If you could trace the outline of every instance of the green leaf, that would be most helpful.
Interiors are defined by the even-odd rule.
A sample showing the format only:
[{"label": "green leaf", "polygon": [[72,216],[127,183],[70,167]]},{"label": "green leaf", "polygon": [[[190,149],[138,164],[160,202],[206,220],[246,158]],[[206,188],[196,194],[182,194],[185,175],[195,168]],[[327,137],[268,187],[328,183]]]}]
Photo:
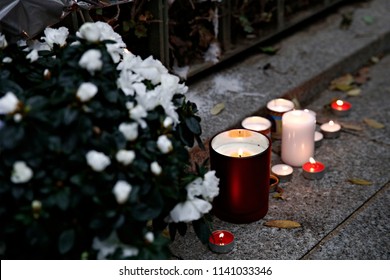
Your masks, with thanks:
[{"label": "green leaf", "polygon": [[262,47],[261,46],[260,51],[263,53],[271,55],[275,55],[279,50],[279,48],[271,46],[266,46],[268,47]]},{"label": "green leaf", "polygon": [[63,114],[63,121],[65,125],[68,125],[75,121],[77,119],[79,112],[76,110],[68,107],[64,109]]},{"label": "green leaf", "polygon": [[371,16],[365,15],[367,16],[363,16],[363,20],[367,25],[371,25],[374,21],[374,18]]},{"label": "green leaf", "polygon": [[191,117],[185,119],[185,121],[186,125],[191,132],[196,135],[202,134],[201,133],[201,127],[198,121],[195,117],[191,116]]},{"label": "green leaf", "polygon": [[203,244],[207,244],[208,242],[209,236],[211,235],[211,231],[204,219],[198,219],[200,220],[193,221],[192,224],[195,232],[197,236]]},{"label": "green leaf", "polygon": [[75,238],[75,231],[72,229],[62,232],[59,238],[58,245],[59,252],[62,254],[65,254],[71,250],[74,244]]},{"label": "green leaf", "polygon": [[58,206],[61,210],[66,211],[68,209],[70,200],[69,197],[69,192],[65,190],[61,190],[63,191],[59,191],[56,195],[56,202]]}]

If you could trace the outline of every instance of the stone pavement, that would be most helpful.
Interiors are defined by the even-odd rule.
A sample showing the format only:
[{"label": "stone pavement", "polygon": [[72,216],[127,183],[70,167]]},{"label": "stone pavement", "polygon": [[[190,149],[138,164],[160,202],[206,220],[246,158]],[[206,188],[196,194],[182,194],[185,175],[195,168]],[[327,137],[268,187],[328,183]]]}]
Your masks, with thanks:
[{"label": "stone pavement", "polygon": [[[178,236],[171,247],[174,258],[182,259],[390,259],[390,55],[386,55],[390,49],[390,0],[370,0],[342,6],[335,11],[276,43],[281,49],[274,57],[253,52],[222,69],[215,69],[213,73],[190,84],[189,99],[198,103],[203,123],[205,143],[212,135],[229,128],[238,127],[243,118],[250,115],[264,115],[266,102],[277,97],[296,98],[306,108],[314,110],[320,123],[331,119],[342,124],[358,126],[361,130],[344,127],[338,139],[324,139],[321,146],[315,150],[315,158],[327,166],[325,177],[320,180],[308,180],[303,177],[301,168],[295,168],[291,182],[279,184],[284,190],[283,199],[273,198],[274,193],[270,194],[269,211],[263,219],[249,224],[231,224],[214,218],[213,229],[226,229],[234,233],[236,242],[233,250],[227,254],[215,254],[199,242],[192,229],[183,237]],[[328,90],[331,80],[343,74],[354,73],[365,65],[369,66],[369,80],[360,86],[361,94],[351,98],[344,92]],[[327,106],[333,98],[345,99],[352,103],[352,111],[347,117],[336,117],[330,112]],[[263,223],[274,219],[285,219],[299,222],[303,226],[295,229],[282,229],[266,227]],[[341,14],[353,11],[354,19],[348,29],[340,29]],[[273,146],[272,161],[273,165],[281,162],[278,148],[280,141],[274,141]],[[225,103],[225,109],[217,116],[210,115],[210,109],[219,102]],[[364,118],[374,119],[386,126],[380,129],[369,126],[364,122]],[[361,185],[350,183],[351,177],[370,181],[373,185]],[[194,157],[199,160],[208,157],[208,151],[194,150]],[[369,61],[374,56],[381,58],[376,64]]]}]

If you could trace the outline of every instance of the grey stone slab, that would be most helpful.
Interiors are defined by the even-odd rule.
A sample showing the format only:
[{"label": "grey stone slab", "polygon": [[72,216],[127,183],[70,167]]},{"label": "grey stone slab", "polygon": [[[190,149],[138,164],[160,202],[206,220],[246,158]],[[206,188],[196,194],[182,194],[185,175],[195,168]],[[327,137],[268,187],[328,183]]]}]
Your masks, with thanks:
[{"label": "grey stone slab", "polygon": [[[245,116],[263,113],[267,102],[272,99],[286,95],[290,97],[297,96],[308,99],[312,98],[332,78],[346,71],[352,71],[361,65],[362,61],[366,60],[373,55],[389,49],[390,33],[390,21],[388,15],[390,11],[389,1],[383,0],[373,0],[363,4],[357,3],[341,7],[338,12],[330,15],[285,39],[279,42],[280,50],[277,55],[271,56],[255,53],[250,56],[242,57],[242,61],[236,62],[226,68],[217,70],[209,76],[190,84],[188,98],[197,103],[203,122],[203,139],[208,139],[215,134],[233,126],[237,126]],[[350,11],[354,11],[354,19],[350,27],[346,30],[340,29],[341,14]],[[225,110],[218,115],[214,116],[210,113],[211,108],[221,102],[225,103]],[[371,24],[364,23],[363,16],[370,16],[373,20]]]},{"label": "grey stone slab", "polygon": [[342,224],[333,232],[328,236],[308,254],[305,257],[305,259],[360,259],[390,260],[390,225],[389,221],[390,213],[390,185],[389,183],[380,191],[367,203]]}]

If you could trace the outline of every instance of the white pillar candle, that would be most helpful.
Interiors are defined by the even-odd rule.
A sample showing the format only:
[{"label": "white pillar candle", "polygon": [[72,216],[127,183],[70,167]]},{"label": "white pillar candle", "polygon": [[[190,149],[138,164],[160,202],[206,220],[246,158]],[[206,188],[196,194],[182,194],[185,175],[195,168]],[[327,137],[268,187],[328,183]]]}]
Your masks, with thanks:
[{"label": "white pillar candle", "polygon": [[302,166],[306,162],[314,155],[314,145],[315,123],[315,117],[311,113],[300,110],[295,110],[290,112],[285,113],[282,118],[282,130],[281,157],[283,162],[292,166]]}]

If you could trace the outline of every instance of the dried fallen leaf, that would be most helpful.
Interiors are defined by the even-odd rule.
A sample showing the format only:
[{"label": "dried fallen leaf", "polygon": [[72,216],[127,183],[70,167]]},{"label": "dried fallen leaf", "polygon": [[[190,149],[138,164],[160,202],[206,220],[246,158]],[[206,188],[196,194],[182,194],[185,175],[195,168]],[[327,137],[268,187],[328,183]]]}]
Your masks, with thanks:
[{"label": "dried fallen leaf", "polygon": [[354,86],[352,85],[354,81],[354,77],[350,74],[345,74],[347,75],[344,75],[331,81],[330,89],[333,90],[348,91],[354,88]]},{"label": "dried fallen leaf", "polygon": [[367,82],[370,78],[369,71],[370,73],[370,68],[368,67],[362,67],[358,72],[356,76],[354,78],[354,82],[359,85],[361,85]]},{"label": "dried fallen leaf", "polygon": [[348,97],[349,96],[353,96],[353,97],[361,95],[361,89],[357,88],[353,89],[352,89],[347,92]]},{"label": "dried fallen leaf", "polygon": [[283,200],[285,200],[285,196],[284,198],[283,193],[278,193],[280,192],[276,193],[273,195],[273,198]]},{"label": "dried fallen leaf", "polygon": [[288,229],[301,227],[301,224],[295,221],[287,220],[271,220],[264,223],[264,226],[270,227],[283,228]]},{"label": "dried fallen leaf", "polygon": [[380,60],[378,57],[374,56],[372,57],[371,58],[371,62],[375,64],[379,62]]},{"label": "dried fallen leaf", "polygon": [[301,107],[299,100],[295,97],[291,100],[294,104],[294,108],[296,109],[300,109]]},{"label": "dried fallen leaf", "polygon": [[224,103],[219,103],[217,104],[212,108],[210,112],[211,112],[212,115],[216,115],[220,113],[225,107]]},{"label": "dried fallen leaf", "polygon": [[356,178],[351,178],[347,180],[353,184],[362,185],[370,185],[374,184],[370,181],[362,179]]},{"label": "dried fallen leaf", "polygon": [[361,126],[353,124],[343,122],[339,122],[339,125],[340,123],[342,127],[346,129],[358,131],[362,131],[364,129]]},{"label": "dried fallen leaf", "polygon": [[377,129],[381,129],[385,127],[385,125],[373,119],[368,118],[364,118],[363,121],[368,125],[372,127]]}]

